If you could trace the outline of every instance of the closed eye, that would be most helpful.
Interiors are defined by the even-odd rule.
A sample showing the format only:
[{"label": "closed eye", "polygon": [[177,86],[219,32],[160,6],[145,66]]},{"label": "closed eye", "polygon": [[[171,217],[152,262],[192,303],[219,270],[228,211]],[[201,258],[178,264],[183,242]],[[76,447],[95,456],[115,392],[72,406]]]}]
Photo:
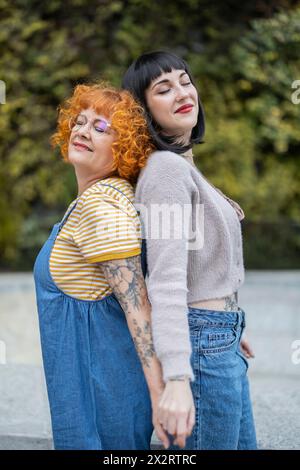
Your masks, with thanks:
[{"label": "closed eye", "polygon": [[[168,90],[164,90],[157,93],[159,94],[165,94],[169,92],[170,90],[171,89],[166,89]],[[182,83],[181,86],[187,86],[191,85],[191,82],[185,82],[187,83]]]},{"label": "closed eye", "polygon": [[96,120],[94,123],[94,129],[99,133],[104,133],[106,130],[108,126],[107,122],[103,120]]}]

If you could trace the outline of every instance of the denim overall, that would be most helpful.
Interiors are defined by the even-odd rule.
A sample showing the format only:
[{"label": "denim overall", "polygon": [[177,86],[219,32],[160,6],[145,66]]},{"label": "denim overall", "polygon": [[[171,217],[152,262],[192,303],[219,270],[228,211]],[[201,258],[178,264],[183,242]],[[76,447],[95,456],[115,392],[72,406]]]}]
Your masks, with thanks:
[{"label": "denim overall", "polygon": [[[49,260],[56,237],[76,205],[76,202],[60,223],[54,225],[50,236],[42,248],[35,262],[34,271],[42,352],[51,416],[54,445],[55,449],[130,450],[138,449],[149,450],[153,428],[150,398],[142,367],[127,325],[125,314],[113,293],[103,299],[95,301],[77,299],[66,294],[58,288],[52,278],[49,267]],[[143,240],[142,249],[142,262],[144,277],[146,269],[145,244]]]}]

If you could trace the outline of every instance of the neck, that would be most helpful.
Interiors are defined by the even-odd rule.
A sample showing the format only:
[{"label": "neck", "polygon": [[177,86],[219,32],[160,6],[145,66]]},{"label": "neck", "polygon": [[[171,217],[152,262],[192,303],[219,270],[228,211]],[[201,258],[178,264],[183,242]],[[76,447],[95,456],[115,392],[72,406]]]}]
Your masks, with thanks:
[{"label": "neck", "polygon": [[78,195],[77,197],[81,196],[85,190],[92,186],[99,181],[103,179],[108,177],[110,175],[98,173],[97,175],[93,175],[93,176],[82,174],[79,170],[75,169],[78,191]]},{"label": "neck", "polygon": [[181,153],[182,157],[183,157],[193,165],[195,165],[194,162],[193,152],[192,149],[189,149],[189,150],[182,154]]}]

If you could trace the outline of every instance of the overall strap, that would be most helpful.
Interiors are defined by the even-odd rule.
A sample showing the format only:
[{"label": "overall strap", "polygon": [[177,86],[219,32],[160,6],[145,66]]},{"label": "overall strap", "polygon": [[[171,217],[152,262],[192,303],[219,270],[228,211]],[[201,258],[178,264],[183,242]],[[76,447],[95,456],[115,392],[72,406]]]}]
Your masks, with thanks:
[{"label": "overall strap", "polygon": [[109,187],[117,191],[125,197],[130,203],[134,208],[138,215],[140,215],[139,213],[132,202],[122,191],[115,187],[111,185],[103,183],[99,183],[103,186]]},{"label": "overall strap", "polygon": [[78,201],[76,200],[74,204],[71,208],[65,215],[61,221],[59,225],[59,232],[63,227],[64,225],[72,212],[75,208],[77,204]]}]

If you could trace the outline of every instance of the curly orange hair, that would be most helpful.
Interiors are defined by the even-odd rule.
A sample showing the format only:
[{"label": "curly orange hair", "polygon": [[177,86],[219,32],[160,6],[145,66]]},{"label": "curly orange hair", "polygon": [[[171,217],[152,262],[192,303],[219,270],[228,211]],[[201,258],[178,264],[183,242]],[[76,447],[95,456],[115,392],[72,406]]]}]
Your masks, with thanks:
[{"label": "curly orange hair", "polygon": [[150,136],[147,130],[147,124],[144,115],[144,110],[133,98],[128,91],[123,90],[119,90],[103,82],[94,84],[85,84],[77,85],[74,90],[73,95],[62,104],[59,108],[58,124],[56,131],[51,138],[51,143],[53,147],[58,146],[65,161],[68,161],[68,148],[71,132],[69,124],[70,120],[75,118],[83,109],[92,108],[95,112],[104,116],[111,121],[112,128],[117,132],[117,136],[116,141],[112,144],[113,164],[113,175],[119,176],[134,184],[141,169],[145,166],[148,156],[154,149]]}]

